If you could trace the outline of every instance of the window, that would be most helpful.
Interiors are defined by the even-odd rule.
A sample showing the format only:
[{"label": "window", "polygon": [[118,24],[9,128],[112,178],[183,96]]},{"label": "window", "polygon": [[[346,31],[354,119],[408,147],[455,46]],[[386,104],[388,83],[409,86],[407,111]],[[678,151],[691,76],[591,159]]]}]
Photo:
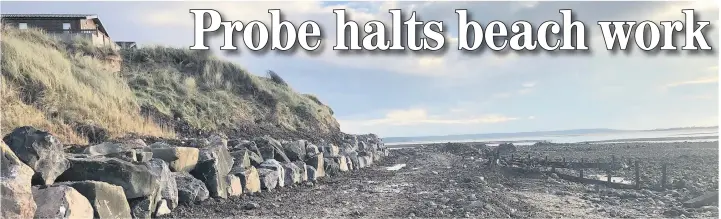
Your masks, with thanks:
[{"label": "window", "polygon": [[71,28],[71,24],[69,23],[64,23],[63,22],[62,27],[65,32],[69,32],[69,31]]},{"label": "window", "polygon": [[28,27],[27,23],[19,23],[18,26],[19,29],[28,29]]}]

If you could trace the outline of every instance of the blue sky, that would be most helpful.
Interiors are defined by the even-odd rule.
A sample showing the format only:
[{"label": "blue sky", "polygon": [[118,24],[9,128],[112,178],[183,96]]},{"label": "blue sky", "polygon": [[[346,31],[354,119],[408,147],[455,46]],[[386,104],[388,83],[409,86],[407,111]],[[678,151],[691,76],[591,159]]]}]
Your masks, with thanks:
[{"label": "blue sky", "polygon": [[[254,73],[261,74],[270,69],[278,73],[299,92],[316,94],[321,100],[331,106],[344,131],[354,133],[376,133],[382,136],[406,136],[501,132],[511,132],[594,128],[642,129],[689,126],[718,125],[718,50],[706,55],[691,55],[687,53],[650,55],[634,50],[629,54],[612,54],[605,50],[596,21],[642,21],[683,20],[681,9],[695,9],[701,20],[711,21],[712,28],[706,38],[714,48],[718,45],[718,6],[711,1],[694,2],[314,2],[11,2],[3,1],[0,5],[2,13],[97,13],[114,41],[135,41],[142,45],[162,45],[188,48],[193,42],[193,19],[188,9],[217,9],[226,20],[269,20],[268,9],[281,9],[286,19],[298,25],[303,21],[313,20],[320,24],[324,34],[323,53],[310,55],[300,50],[292,55],[275,53],[253,54],[241,45],[239,54],[220,53],[218,48],[222,43],[222,36],[212,39],[210,46],[220,56],[237,63]],[[576,19],[584,22],[589,35],[590,54],[509,53],[503,54],[485,52],[479,55],[471,55],[456,51],[457,19],[454,9],[468,9],[474,19],[484,25],[493,20],[505,21],[509,26],[513,21],[525,20],[536,26],[547,20],[561,20],[559,9],[573,9]],[[335,45],[335,25],[334,8],[345,8],[358,23],[370,20],[390,21],[389,9],[399,8],[406,12],[415,11],[421,21],[444,20],[448,51],[441,54],[340,54],[329,49]]]}]

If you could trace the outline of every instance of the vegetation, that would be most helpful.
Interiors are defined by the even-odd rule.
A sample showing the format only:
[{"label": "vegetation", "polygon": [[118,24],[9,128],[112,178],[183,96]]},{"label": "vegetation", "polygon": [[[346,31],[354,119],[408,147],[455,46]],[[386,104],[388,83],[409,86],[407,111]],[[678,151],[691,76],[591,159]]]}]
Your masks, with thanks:
[{"label": "vegetation", "polygon": [[[87,138],[76,132],[78,126],[91,124],[107,129],[108,133],[115,137],[131,133],[163,137],[183,136],[202,133],[231,131],[239,127],[270,127],[275,130],[261,129],[267,131],[336,133],[339,128],[330,108],[322,104],[316,97],[297,93],[277,74],[269,72],[269,77],[257,76],[249,73],[237,65],[217,58],[207,52],[163,47],[150,47],[118,52],[109,48],[98,47],[84,41],[62,43],[37,30],[20,30],[4,28],[2,34],[2,135],[14,128],[26,124],[49,130],[59,136],[66,142],[85,143]],[[104,59],[111,56],[123,56],[122,70],[118,73],[108,71]]]}]

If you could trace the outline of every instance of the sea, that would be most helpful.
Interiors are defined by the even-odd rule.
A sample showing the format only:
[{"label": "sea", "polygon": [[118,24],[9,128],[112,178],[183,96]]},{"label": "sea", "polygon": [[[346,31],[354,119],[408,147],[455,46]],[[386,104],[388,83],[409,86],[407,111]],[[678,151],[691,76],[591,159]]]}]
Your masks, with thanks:
[{"label": "sea", "polygon": [[603,129],[582,131],[578,130],[543,132],[509,133],[468,135],[444,136],[426,136],[394,138],[384,138],[385,145],[396,145],[421,144],[456,142],[483,142],[491,146],[503,143],[512,143],[518,145],[530,145],[540,142],[563,143],[617,143],[640,142],[710,142],[719,140],[718,131],[719,127],[707,127],[703,128],[687,128],[656,130],[649,130],[635,131]]}]

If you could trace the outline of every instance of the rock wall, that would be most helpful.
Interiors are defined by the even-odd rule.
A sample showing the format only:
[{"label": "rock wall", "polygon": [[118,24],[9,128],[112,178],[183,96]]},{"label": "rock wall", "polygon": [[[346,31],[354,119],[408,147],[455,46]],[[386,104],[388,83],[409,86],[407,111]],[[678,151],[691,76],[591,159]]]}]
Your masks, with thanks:
[{"label": "rock wall", "polygon": [[67,148],[50,133],[30,127],[21,127],[4,137],[1,143],[3,156],[2,175],[2,218],[30,218],[34,217],[75,218],[150,218],[169,213],[180,204],[191,204],[204,201],[210,198],[227,198],[262,192],[303,183],[312,183],[323,177],[331,177],[339,173],[361,169],[386,156],[388,152],[381,139],[374,135],[345,135],[342,145],[322,142],[276,140],[270,136],[261,136],[251,139],[235,139],[220,135],[204,138],[161,141],[148,145],[142,139],[116,140],[88,146],[81,149]]}]

